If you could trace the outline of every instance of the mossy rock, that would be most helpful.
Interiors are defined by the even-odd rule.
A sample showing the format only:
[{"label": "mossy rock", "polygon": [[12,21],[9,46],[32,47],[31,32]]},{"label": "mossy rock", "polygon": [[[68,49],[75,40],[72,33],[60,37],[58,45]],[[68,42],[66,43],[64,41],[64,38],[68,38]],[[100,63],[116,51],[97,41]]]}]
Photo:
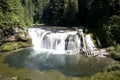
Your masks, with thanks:
[{"label": "mossy rock", "polygon": [[28,42],[19,42],[18,44],[20,48],[23,48],[31,46],[30,45],[30,43]]},{"label": "mossy rock", "polygon": [[17,43],[10,42],[12,43],[7,43],[3,45],[2,46],[2,51],[11,51],[16,49],[17,47],[18,49]]},{"label": "mossy rock", "polygon": [[2,51],[10,51],[15,50],[21,48],[29,47],[30,45],[30,43],[26,42],[9,42],[4,44],[3,44],[1,48]]}]

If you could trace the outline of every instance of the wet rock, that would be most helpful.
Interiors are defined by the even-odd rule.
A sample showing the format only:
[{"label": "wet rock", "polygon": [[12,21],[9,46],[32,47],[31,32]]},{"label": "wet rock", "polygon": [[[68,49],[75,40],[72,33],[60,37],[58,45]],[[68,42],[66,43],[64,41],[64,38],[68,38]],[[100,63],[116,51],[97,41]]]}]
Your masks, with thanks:
[{"label": "wet rock", "polygon": [[31,39],[29,35],[28,36],[28,32],[27,28],[21,28],[23,29],[18,28],[16,31],[16,34],[14,35],[17,41],[21,41],[26,42]]},{"label": "wet rock", "polygon": [[13,35],[14,36],[9,36],[8,41],[16,41],[16,37]]},{"label": "wet rock", "polygon": [[[22,28],[24,29],[18,28],[14,28],[13,31],[10,32],[10,31],[7,33],[12,33],[14,34],[9,34],[5,36],[4,35],[2,30],[0,28],[0,37],[1,41],[6,42],[17,41],[21,41],[25,42],[31,37],[29,37],[27,29]],[[4,36],[4,37],[3,38],[3,36]]]}]

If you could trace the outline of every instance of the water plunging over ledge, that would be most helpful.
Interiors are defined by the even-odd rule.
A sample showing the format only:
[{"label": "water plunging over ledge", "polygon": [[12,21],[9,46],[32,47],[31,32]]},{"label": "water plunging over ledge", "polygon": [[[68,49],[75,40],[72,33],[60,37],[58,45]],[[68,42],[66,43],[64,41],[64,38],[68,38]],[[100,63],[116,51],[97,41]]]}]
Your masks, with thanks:
[{"label": "water plunging over ledge", "polygon": [[78,29],[72,28],[70,29],[66,27],[41,27],[39,28],[31,28],[27,31],[29,31],[29,35],[30,35],[32,39],[32,43],[34,47],[35,50],[44,51],[46,51],[57,54],[71,54],[80,53],[82,51],[89,50],[91,51],[96,49],[94,44],[93,43],[90,35],[88,34],[89,35],[84,35],[83,31],[82,29]]},{"label": "water plunging over ledge", "polygon": [[[81,51],[89,51],[93,52],[94,50],[96,53],[96,49],[93,43],[90,35],[85,35],[82,31],[82,29],[74,29],[55,27],[50,28],[48,27],[44,27],[40,28],[30,28],[29,31],[29,35],[31,36],[33,45],[34,47],[20,50],[13,52],[12,51],[9,55],[3,56],[4,61],[0,60],[3,62],[4,62],[7,67],[3,66],[4,69],[9,71],[6,73],[12,74],[16,73],[20,73],[21,74],[16,76],[20,76],[22,75],[26,77],[26,75],[29,75],[29,78],[32,80],[75,80],[81,80],[81,78],[86,76],[90,76],[102,70],[104,67],[115,63],[112,59],[108,58],[96,57],[84,57],[83,55],[74,53],[81,53]],[[67,54],[74,54],[72,55],[65,55]],[[13,70],[15,67],[15,71],[10,71]],[[50,53],[55,53],[53,54],[48,54]],[[1,55],[0,58],[2,57]],[[9,69],[8,67],[9,65]],[[27,70],[27,74],[26,72]]]}]

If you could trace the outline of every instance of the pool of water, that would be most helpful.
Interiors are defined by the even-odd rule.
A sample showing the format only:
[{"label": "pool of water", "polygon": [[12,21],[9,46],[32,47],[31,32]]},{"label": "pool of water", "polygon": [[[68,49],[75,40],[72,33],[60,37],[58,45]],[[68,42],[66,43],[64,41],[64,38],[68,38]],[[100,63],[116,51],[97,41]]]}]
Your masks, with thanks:
[{"label": "pool of water", "polygon": [[[75,77],[82,77],[91,75],[95,74],[95,73],[100,71],[106,66],[112,63],[112,60],[108,58],[97,58],[95,57],[87,58],[79,54],[70,55],[62,54],[53,54],[45,52],[39,52],[35,51],[31,48],[25,48],[27,49],[18,50],[20,51],[12,52],[11,54],[6,56],[4,62],[5,63],[9,65],[9,67],[12,67],[18,69],[22,68],[26,68],[34,72],[35,71],[37,71],[36,75],[39,77],[41,77],[42,80],[50,80],[47,75],[49,74],[49,75],[53,80],[57,80],[53,78],[58,75],[59,75],[59,79],[62,76],[64,76],[65,79],[66,76]],[[45,77],[47,78],[49,79],[45,79]],[[43,76],[44,73],[44,78]],[[60,79],[63,80],[64,80],[64,79]]]}]

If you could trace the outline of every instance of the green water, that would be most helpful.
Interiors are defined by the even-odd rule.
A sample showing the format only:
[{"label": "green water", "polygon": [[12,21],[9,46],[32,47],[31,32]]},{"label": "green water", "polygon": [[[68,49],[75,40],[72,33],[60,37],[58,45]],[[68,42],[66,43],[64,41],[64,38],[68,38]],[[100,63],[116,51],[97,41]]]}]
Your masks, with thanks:
[{"label": "green water", "polygon": [[[25,77],[29,78],[28,77],[32,80],[68,80],[81,77],[90,76],[100,71],[106,66],[111,64],[113,60],[112,60],[108,58],[98,58],[94,57],[90,58],[87,58],[79,54],[72,55],[58,54],[52,54],[41,52],[37,52],[32,49],[32,48],[29,48],[25,49],[10,53],[9,55],[4,56],[3,63],[4,64],[8,66],[3,68],[6,69],[8,69],[8,72],[7,70],[3,72],[4,74],[3,75],[12,77],[13,76]],[[0,72],[1,75],[2,73],[2,72]],[[1,69],[2,71],[2,68]]]}]

